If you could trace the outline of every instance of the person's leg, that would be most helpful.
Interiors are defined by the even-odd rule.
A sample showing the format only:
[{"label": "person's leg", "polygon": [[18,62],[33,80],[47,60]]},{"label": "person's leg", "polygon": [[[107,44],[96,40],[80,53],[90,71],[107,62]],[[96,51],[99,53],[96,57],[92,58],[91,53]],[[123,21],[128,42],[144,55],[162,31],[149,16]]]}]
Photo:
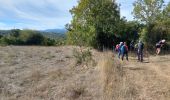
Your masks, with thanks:
[{"label": "person's leg", "polygon": [[158,48],[156,48],[156,54],[158,54]]},{"label": "person's leg", "polygon": [[143,52],[141,52],[141,62],[143,62]]},{"label": "person's leg", "polygon": [[160,48],[157,48],[157,54],[158,56],[160,52]]},{"label": "person's leg", "polygon": [[126,59],[128,62],[128,53],[126,53]]},{"label": "person's leg", "polygon": [[161,50],[161,48],[159,48],[159,50],[158,54],[160,54]]},{"label": "person's leg", "polygon": [[140,52],[138,51],[137,53],[138,57],[138,61],[140,61]]},{"label": "person's leg", "polygon": [[122,61],[123,61],[125,53],[122,53]]},{"label": "person's leg", "polygon": [[118,53],[118,58],[120,59],[121,52],[119,50]]}]

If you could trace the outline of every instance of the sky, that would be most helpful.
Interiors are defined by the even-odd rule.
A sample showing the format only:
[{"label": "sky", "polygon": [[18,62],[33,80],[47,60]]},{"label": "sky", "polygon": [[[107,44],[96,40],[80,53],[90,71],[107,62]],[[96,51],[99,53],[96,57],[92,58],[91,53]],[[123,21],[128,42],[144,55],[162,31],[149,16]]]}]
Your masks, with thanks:
[{"label": "sky", "polygon": [[[64,28],[65,24],[70,23],[72,17],[69,11],[72,7],[77,5],[77,0],[0,0],[0,29],[15,29],[13,28],[22,29],[31,29],[40,30],[51,29],[55,29],[60,28],[58,29]],[[117,0],[118,3],[122,5],[120,6],[121,10],[121,16],[125,16],[127,20],[133,20],[133,16],[131,14],[133,7],[132,3],[136,0]],[[169,0],[165,0],[167,1]]]}]

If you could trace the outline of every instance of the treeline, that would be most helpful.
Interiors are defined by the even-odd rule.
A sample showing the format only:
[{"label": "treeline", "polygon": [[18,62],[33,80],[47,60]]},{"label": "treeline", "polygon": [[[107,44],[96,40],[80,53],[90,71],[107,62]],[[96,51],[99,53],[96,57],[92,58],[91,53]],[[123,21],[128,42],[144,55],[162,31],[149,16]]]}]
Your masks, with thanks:
[{"label": "treeline", "polygon": [[12,29],[14,30],[2,31],[0,33],[1,33],[0,38],[0,45],[40,45],[49,46],[60,45],[64,44],[64,38],[59,38],[59,37],[55,39],[54,38],[50,38],[46,36],[42,35],[45,33],[42,34],[42,32],[33,30],[28,30]]},{"label": "treeline", "polygon": [[166,5],[164,1],[165,0],[139,0],[135,1],[133,5],[134,5],[133,14],[137,21],[141,23],[144,23],[145,27],[144,26],[140,32],[140,39],[142,39],[148,47],[150,49],[154,48],[155,44],[162,39],[165,39],[167,44],[166,46],[168,46],[170,43],[170,2]]},{"label": "treeline", "polygon": [[70,11],[73,17],[71,24],[67,24],[66,27],[68,31],[67,36],[67,42],[70,44],[84,46],[91,46],[95,48],[100,49],[104,47],[108,48],[112,48],[113,44],[115,45],[121,41],[126,41],[129,45],[131,41],[133,41],[138,42],[136,41],[141,40],[146,43],[147,48],[154,48],[155,44],[161,39],[166,39],[167,43],[170,41],[170,2],[167,6],[163,6],[164,4],[163,0],[138,0],[134,2],[134,7],[133,14],[136,20],[132,21],[127,21],[125,17],[122,18],[120,15],[120,8],[117,3],[113,0],[79,0],[78,5],[72,8]]}]

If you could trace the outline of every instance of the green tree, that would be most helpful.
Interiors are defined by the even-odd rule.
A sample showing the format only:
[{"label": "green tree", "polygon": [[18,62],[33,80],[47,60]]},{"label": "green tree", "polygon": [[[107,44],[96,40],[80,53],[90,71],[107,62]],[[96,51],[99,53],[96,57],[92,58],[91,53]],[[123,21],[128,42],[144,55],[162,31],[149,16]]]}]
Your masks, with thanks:
[{"label": "green tree", "polygon": [[19,29],[13,29],[12,28],[11,33],[10,35],[14,37],[19,37],[21,30]]},{"label": "green tree", "polygon": [[97,47],[102,48],[100,47],[104,46],[108,47],[111,46],[113,38],[115,34],[113,33],[117,33],[118,29],[117,26],[120,20],[119,8],[118,7],[114,0],[79,0],[78,5],[78,6],[72,8],[70,11],[73,17],[72,21],[70,25],[67,25],[67,29],[69,29],[69,31],[67,35],[68,42],[72,44],[85,45]]},{"label": "green tree", "polygon": [[154,23],[155,21],[158,17],[162,11],[161,8],[162,10],[163,4],[163,0],[138,0],[133,4],[134,6],[133,13],[135,18],[142,22],[146,23],[148,25]]},{"label": "green tree", "polygon": [[37,31],[29,30],[23,30],[20,35],[20,39],[24,42],[25,45],[43,45],[45,38],[44,36]]},{"label": "green tree", "polygon": [[[143,34],[143,35],[140,36],[146,37],[144,39],[146,40],[144,40],[147,44],[147,46],[151,46],[150,47],[155,44],[156,41],[157,43],[157,38],[158,36],[156,35],[160,34],[159,32],[155,32],[154,30],[155,24],[156,26],[156,21],[159,19],[162,12],[163,6],[164,1],[162,0],[139,0],[135,1],[133,5],[134,5],[133,13],[135,18],[139,21],[145,24],[146,26],[146,30],[142,32]],[[147,32],[145,33],[143,33],[143,32]],[[143,36],[144,34],[146,36]],[[154,36],[156,37],[153,37]]]},{"label": "green tree", "polygon": [[166,41],[166,45],[163,46],[163,49],[168,51],[169,49],[170,51],[170,3],[169,1],[168,5],[166,5],[162,12],[162,13],[159,18],[156,22],[156,24],[154,28],[154,31],[158,32],[156,33],[158,34],[154,36],[158,36],[156,38],[160,40],[161,39],[165,39]]}]

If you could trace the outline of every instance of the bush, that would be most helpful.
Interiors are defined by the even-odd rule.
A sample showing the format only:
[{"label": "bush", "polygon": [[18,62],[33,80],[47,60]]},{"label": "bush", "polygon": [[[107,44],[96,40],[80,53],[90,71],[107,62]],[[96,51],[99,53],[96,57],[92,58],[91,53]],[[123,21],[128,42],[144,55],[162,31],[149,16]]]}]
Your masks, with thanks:
[{"label": "bush", "polygon": [[85,63],[86,64],[90,61],[92,60],[92,55],[89,49],[85,50],[84,49],[83,51],[81,47],[79,52],[77,49],[74,49],[73,51],[73,55],[76,59],[76,63],[79,64]]},{"label": "bush", "polygon": [[24,45],[43,45],[43,43],[45,39],[45,37],[43,35],[36,31],[28,30],[23,30],[19,36],[19,37],[24,43]]},{"label": "bush", "polygon": [[22,44],[22,41],[18,38],[17,38],[10,36],[5,36],[1,38],[0,41],[1,45],[17,45]]},{"label": "bush", "polygon": [[47,38],[45,38],[43,44],[43,45],[50,46],[57,44],[55,43],[57,42],[53,39]]},{"label": "bush", "polygon": [[32,33],[26,41],[26,44],[31,45],[43,45],[43,42],[45,38],[44,37],[44,36],[38,33],[34,33],[33,35]]}]

